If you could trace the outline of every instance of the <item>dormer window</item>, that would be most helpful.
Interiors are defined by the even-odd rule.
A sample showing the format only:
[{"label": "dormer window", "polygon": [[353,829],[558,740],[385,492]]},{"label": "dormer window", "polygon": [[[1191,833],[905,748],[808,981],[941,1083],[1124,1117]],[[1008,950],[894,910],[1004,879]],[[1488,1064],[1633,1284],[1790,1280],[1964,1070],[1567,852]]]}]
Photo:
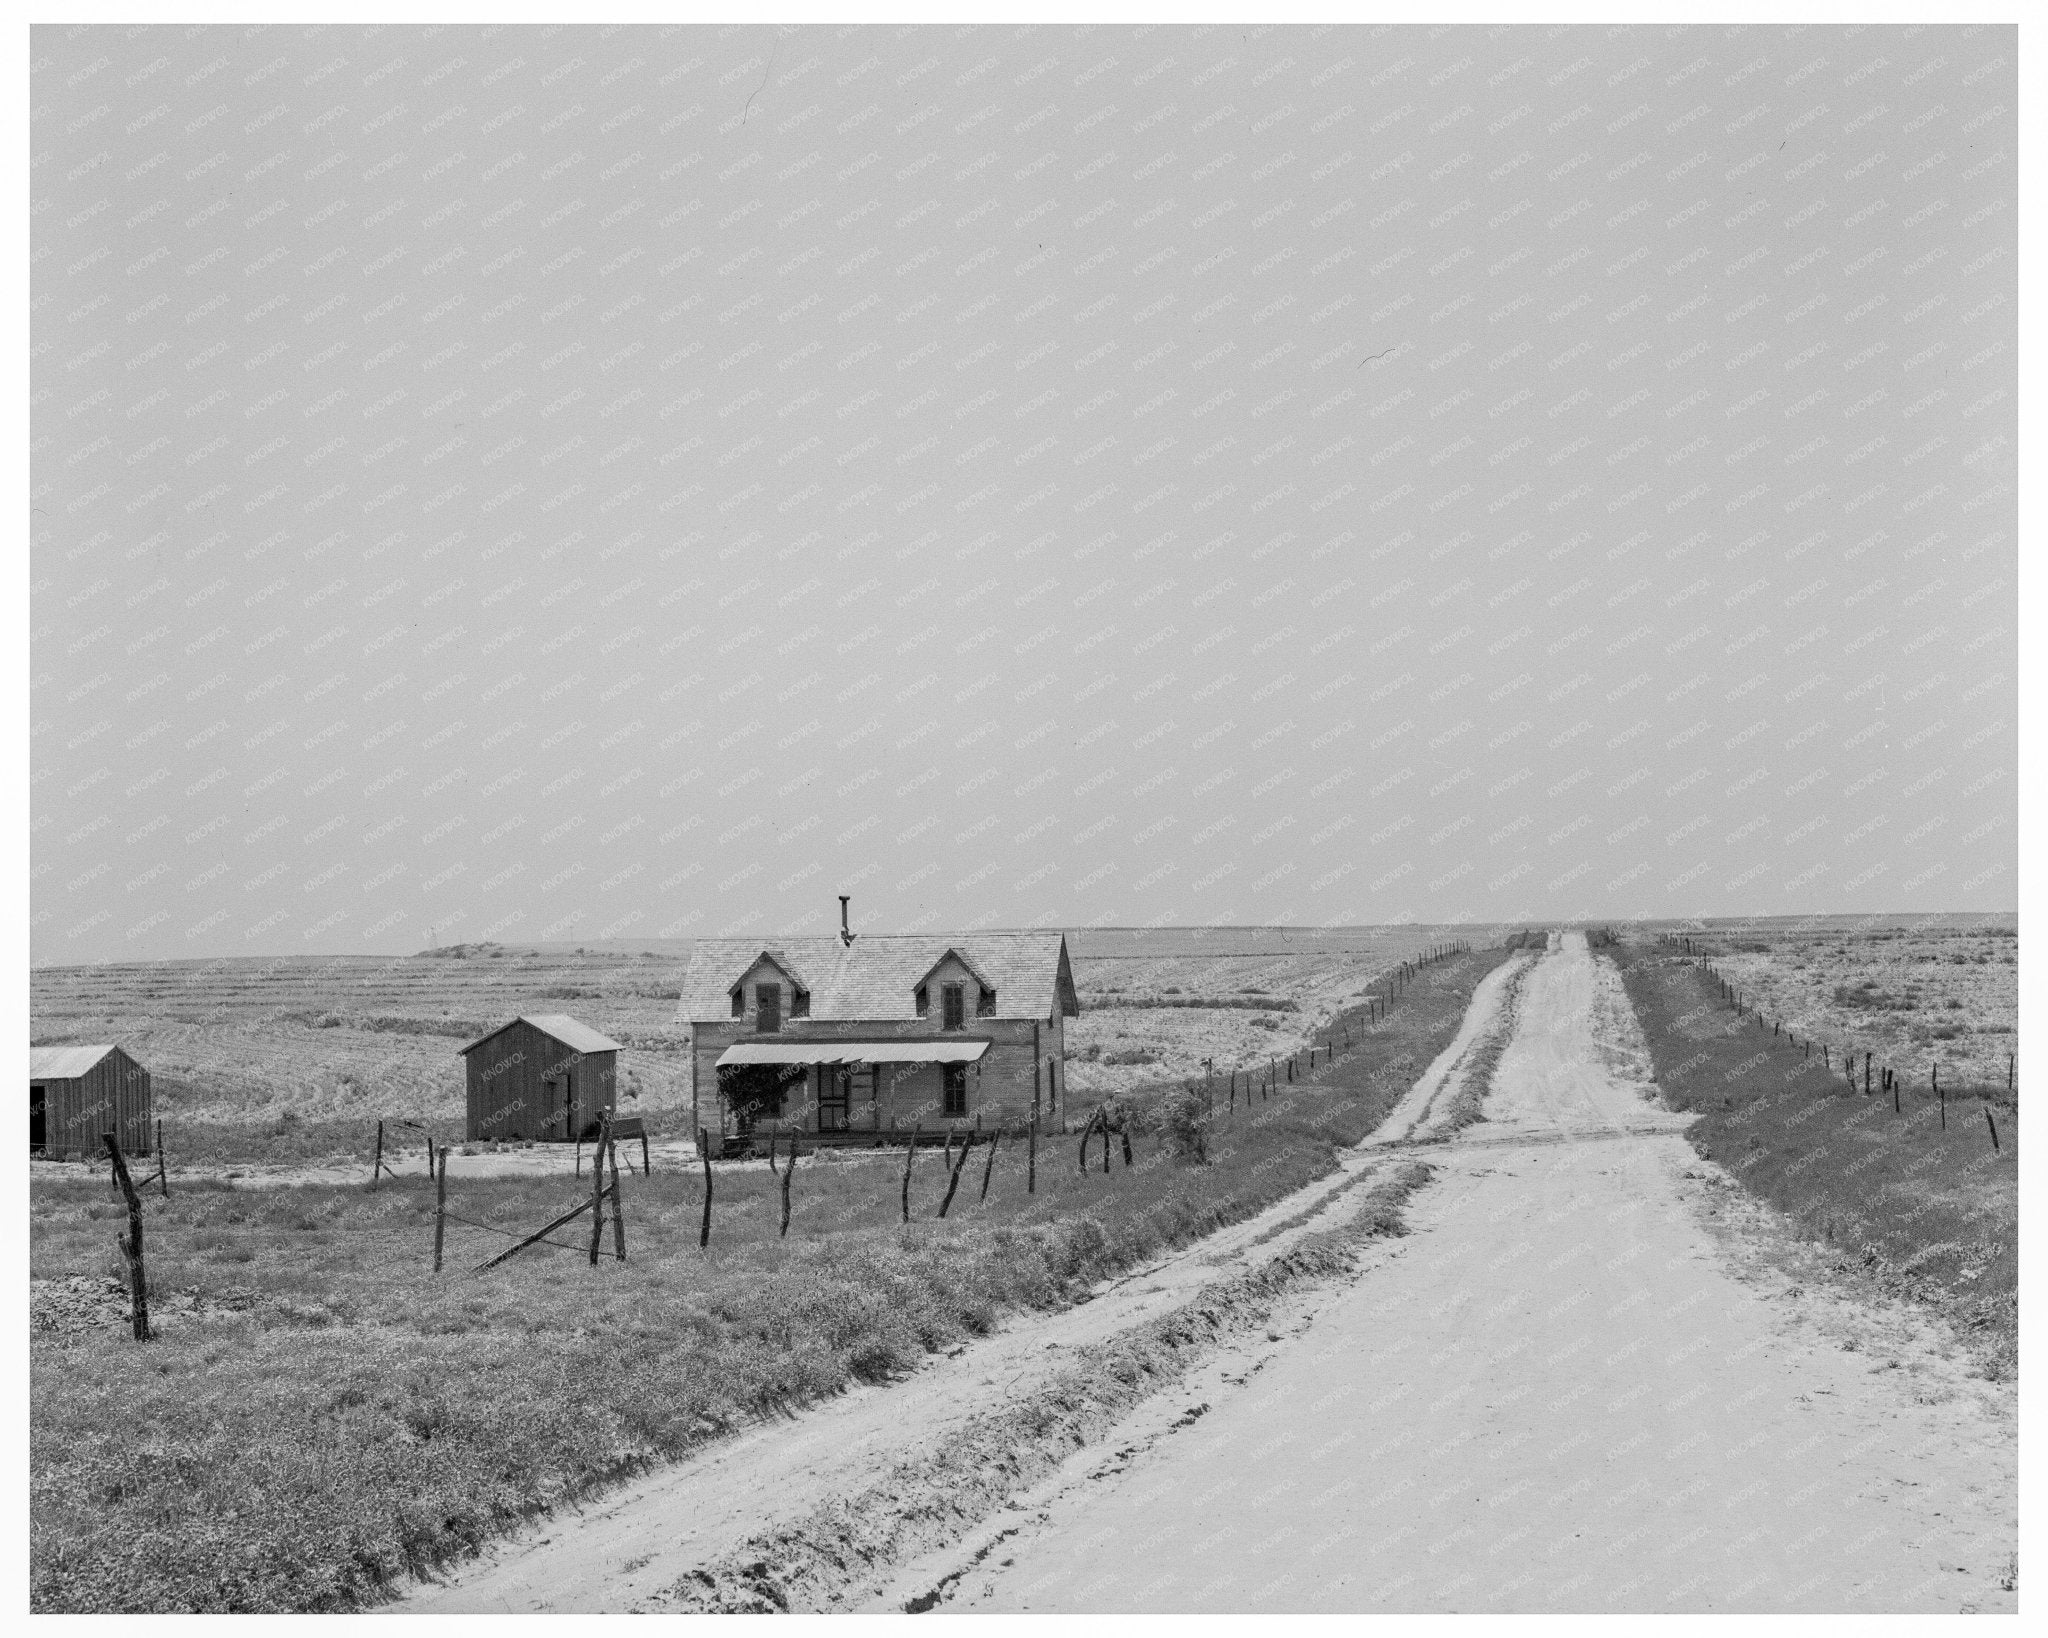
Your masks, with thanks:
[{"label": "dormer window", "polygon": [[929,1009],[929,990],[927,985],[921,984],[916,988],[914,999],[916,1014],[920,1017],[928,1016]]},{"label": "dormer window", "polygon": [[996,996],[994,990],[986,986],[978,986],[977,1017],[989,1017],[994,1015],[996,1010]]},{"label": "dormer window", "polygon": [[942,999],[943,1005],[942,1028],[949,1031],[963,1029],[965,1023],[964,984],[949,983],[942,986]]},{"label": "dormer window", "polygon": [[781,1022],[781,985],[774,983],[761,983],[756,985],[756,1033],[772,1033],[779,1030]]},{"label": "dormer window", "polygon": [[810,992],[801,988],[795,988],[791,1000],[790,1014],[791,1018],[807,1018],[810,1014]]}]

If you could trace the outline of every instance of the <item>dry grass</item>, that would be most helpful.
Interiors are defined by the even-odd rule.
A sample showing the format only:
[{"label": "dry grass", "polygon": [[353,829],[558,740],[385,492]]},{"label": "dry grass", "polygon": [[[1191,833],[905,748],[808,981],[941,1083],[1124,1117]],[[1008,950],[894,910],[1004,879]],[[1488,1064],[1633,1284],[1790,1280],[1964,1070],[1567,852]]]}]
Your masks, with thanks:
[{"label": "dry grass", "polygon": [[1926,1084],[1936,1065],[1951,1088],[2005,1092],[2009,1057],[2018,1048],[2017,928],[2003,919],[1975,925],[1786,925],[1692,935],[1725,977],[1797,1034],[1856,1051],[1869,1051],[1916,1083]]},{"label": "dry grass", "polygon": [[[697,1249],[701,1188],[691,1173],[627,1179],[629,1261],[590,1268],[580,1251],[539,1248],[486,1275],[455,1273],[510,1242],[476,1227],[451,1230],[451,1273],[430,1273],[431,1197],[424,1183],[252,1190],[186,1185],[147,1206],[154,1287],[183,1295],[154,1344],[137,1347],[109,1323],[34,1334],[31,1382],[32,1605],[36,1610],[343,1609],[374,1602],[393,1576],[447,1563],[531,1514],[693,1449],[747,1419],[910,1369],[930,1351],[992,1327],[1007,1312],[1056,1306],[1136,1260],[1247,1216],[1331,1168],[1335,1148],[1369,1132],[1456,1028],[1474,983],[1502,956],[1490,951],[1424,971],[1379,1028],[1308,1080],[1217,1124],[1208,1168],[1181,1167],[1146,1136],[1133,1168],[1080,1175],[1071,1139],[1041,1147],[1038,1194],[1025,1194],[1021,1149],[1005,1142],[985,1205],[974,1157],[949,1218],[933,1219],[943,1185],[936,1155],[918,1158],[911,1225],[899,1223],[900,1155],[807,1157],[796,1172],[791,1237],[777,1239],[777,1181],[758,1163],[719,1168],[712,1250]],[[31,1268],[39,1282],[111,1275],[118,1219],[104,1183],[81,1178],[32,1186]],[[579,1197],[573,1181],[501,1178],[452,1186],[451,1211],[507,1228],[535,1227]]]},{"label": "dry grass", "polygon": [[1996,1111],[2002,1148],[1993,1150],[1982,1100],[1951,1098],[1945,1113],[1923,1085],[1903,1089],[1897,1113],[1889,1096],[1851,1094],[1844,1076],[1734,1013],[1697,965],[1636,943],[1612,949],[1646,1039],[1659,1090],[1674,1108],[1701,1112],[1688,1134],[1695,1147],[1797,1222],[1812,1239],[1838,1248],[1844,1266],[1947,1315],[1971,1338],[1988,1375],[2010,1375],[2017,1353],[2017,1117],[2009,1110]]}]

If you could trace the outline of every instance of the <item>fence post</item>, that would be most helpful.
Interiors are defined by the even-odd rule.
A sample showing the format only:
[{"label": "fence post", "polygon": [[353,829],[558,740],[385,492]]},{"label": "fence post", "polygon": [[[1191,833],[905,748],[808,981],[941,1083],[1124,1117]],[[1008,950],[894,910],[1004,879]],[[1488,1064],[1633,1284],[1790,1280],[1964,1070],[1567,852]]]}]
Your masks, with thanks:
[{"label": "fence post", "polygon": [[797,1158],[796,1134],[792,1133],[790,1146],[781,1179],[781,1209],[779,1238],[786,1238],[791,1215],[791,1184]]},{"label": "fence post", "polygon": [[1941,1129],[1945,1131],[1946,1122],[1945,1115],[1945,1095],[1940,1088],[1938,1063],[1932,1070],[1934,1088],[1940,1107],[1940,1113]]},{"label": "fence post", "polygon": [[698,1144],[704,1177],[704,1196],[700,1237],[700,1249],[708,1248],[712,1222],[713,1200],[713,1177],[709,1147],[708,1131],[702,1127],[698,1127]]},{"label": "fence post", "polygon": [[985,1202],[988,1191],[997,1149],[1002,1133],[999,1125],[991,1137],[980,1192],[980,1201]]},{"label": "fence post", "polygon": [[1030,1115],[1028,1130],[1027,1194],[1035,1196],[1036,1157],[1038,1133],[1038,1111],[1035,1103]]},{"label": "fence post", "polygon": [[606,1140],[608,1133],[608,1117],[602,1117],[598,1136],[593,1153],[593,1169],[592,1222],[589,1261],[590,1266],[595,1267],[599,1260],[604,1222],[605,1171]]},{"label": "fence post", "polygon": [[605,1118],[605,1152],[609,1161],[614,1250],[619,1261],[626,1260],[625,1230],[623,1216],[623,1192],[616,1150],[616,1139],[610,1134],[610,1116]]},{"label": "fence post", "polygon": [[921,1136],[921,1124],[914,1124],[912,1137],[906,1153],[906,1162],[902,1179],[901,1198],[902,1221],[906,1226],[910,1219],[910,1188],[914,1159]]},{"label": "fence post", "polygon": [[107,1132],[104,1138],[115,1180],[127,1203],[129,1219],[129,1234],[125,1238],[117,1236],[117,1242],[128,1264],[130,1279],[132,1333],[136,1340],[145,1342],[151,1339],[148,1309],[142,1212],[140,1198],[132,1183],[115,1135]]},{"label": "fence post", "polygon": [[958,1157],[951,1167],[948,1185],[938,1215],[940,1219],[945,1218],[956,1193],[960,1177],[971,1152],[974,1133],[970,1130],[963,1134],[963,1139]]},{"label": "fence post", "polygon": [[1994,1152],[1998,1152],[2000,1148],[1997,1130],[1990,1107],[1986,1105],[1984,1111]]},{"label": "fence post", "polygon": [[369,1185],[373,1188],[377,1185],[383,1168],[382,1158],[384,1130],[384,1122],[380,1119],[377,1123],[372,1178]]},{"label": "fence post", "polygon": [[163,1138],[163,1123],[160,1119],[156,1121],[157,1155],[159,1163],[158,1175],[162,1197],[168,1200],[169,1194],[167,1172],[167,1156],[164,1149]]},{"label": "fence post", "polygon": [[437,1156],[436,1179],[436,1205],[433,1270],[437,1274],[442,1271],[446,1213],[446,1179],[447,1151],[443,1147]]}]

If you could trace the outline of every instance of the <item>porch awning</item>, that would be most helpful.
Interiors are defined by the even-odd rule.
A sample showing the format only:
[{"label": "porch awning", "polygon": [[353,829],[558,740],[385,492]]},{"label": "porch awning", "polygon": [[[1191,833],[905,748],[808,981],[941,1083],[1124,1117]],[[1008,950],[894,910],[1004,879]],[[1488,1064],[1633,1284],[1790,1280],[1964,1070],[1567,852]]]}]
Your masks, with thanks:
[{"label": "porch awning", "polygon": [[874,1063],[921,1063],[962,1064],[976,1062],[985,1055],[991,1043],[985,1040],[826,1041],[793,1043],[741,1043],[731,1046],[716,1059],[716,1067],[768,1064],[797,1065]]}]

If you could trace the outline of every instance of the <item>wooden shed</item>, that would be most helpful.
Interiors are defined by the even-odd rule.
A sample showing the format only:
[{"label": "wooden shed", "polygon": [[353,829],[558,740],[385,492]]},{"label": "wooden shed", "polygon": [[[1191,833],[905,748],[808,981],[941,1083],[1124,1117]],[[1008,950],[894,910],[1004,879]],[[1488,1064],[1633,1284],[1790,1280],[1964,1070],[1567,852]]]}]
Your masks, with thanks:
[{"label": "wooden shed", "polygon": [[469,1141],[518,1140],[571,1140],[596,1133],[602,1116],[615,1109],[617,1043],[568,1015],[522,1015],[461,1049],[467,1068],[466,1134]]},{"label": "wooden shed", "polygon": [[53,1156],[104,1153],[103,1134],[113,1132],[125,1155],[148,1155],[152,1148],[150,1072],[115,1044],[31,1047],[31,1152]]}]

